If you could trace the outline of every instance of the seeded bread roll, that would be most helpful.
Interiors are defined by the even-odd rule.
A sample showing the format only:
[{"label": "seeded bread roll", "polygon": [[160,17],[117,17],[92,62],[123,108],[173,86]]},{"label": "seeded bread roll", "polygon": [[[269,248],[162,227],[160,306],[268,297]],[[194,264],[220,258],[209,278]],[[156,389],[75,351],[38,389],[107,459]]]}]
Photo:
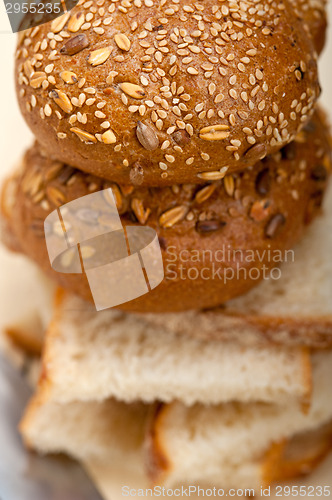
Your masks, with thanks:
[{"label": "seeded bread roll", "polygon": [[304,29],[312,39],[318,54],[320,54],[325,46],[327,27],[327,11],[326,13],[327,0],[291,0],[297,17],[303,24]]},{"label": "seeded bread roll", "polygon": [[[21,170],[4,189],[3,203],[9,232],[17,244],[12,245],[35,260],[65,288],[91,299],[88,283],[82,275],[56,273],[51,269],[45,243],[44,222],[46,216],[58,206],[77,198],[108,187],[112,187],[123,225],[146,224],[157,231],[163,255],[165,278],[157,288],[135,300],[124,304],[122,308],[133,311],[160,312],[212,307],[245,293],[268,274],[267,270],[278,265],[284,257],[283,251],[292,247],[302,234],[304,227],[318,212],[323,196],[330,167],[330,151],[328,129],[317,116],[297,137],[295,141],[279,152],[241,173],[226,176],[224,180],[200,186],[187,185],[159,188],[138,188],[110,183],[43,156],[36,145],[26,153]],[[87,213],[77,215],[107,226],[107,217],[92,210]],[[50,229],[56,234],[56,226]],[[81,252],[84,245],[81,241]]]},{"label": "seeded bread roll", "polygon": [[143,4],[140,0],[123,4],[105,0],[99,2],[81,0],[68,14],[21,34],[17,50],[16,78],[19,103],[27,123],[50,156],[85,171],[118,183],[152,186],[219,180],[229,173],[245,169],[290,142],[309,119],[320,91],[317,76],[317,55],[312,36],[306,29],[299,0],[285,0],[276,6],[272,0],[250,5],[239,1],[221,3],[216,0],[190,5],[183,0],[158,2],[158,7],[151,2]]}]

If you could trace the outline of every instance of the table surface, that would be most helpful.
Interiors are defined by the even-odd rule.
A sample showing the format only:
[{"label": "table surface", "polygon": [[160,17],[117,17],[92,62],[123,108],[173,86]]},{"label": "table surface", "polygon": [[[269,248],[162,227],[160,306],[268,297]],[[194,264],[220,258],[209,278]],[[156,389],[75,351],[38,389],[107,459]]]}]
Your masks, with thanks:
[{"label": "table surface", "polygon": [[[2,96],[1,103],[0,142],[1,159],[0,164],[0,178],[17,163],[24,150],[32,141],[32,135],[21,117],[16,100],[13,77],[13,54],[17,36],[11,33],[8,19],[5,12],[4,2],[0,2],[0,19],[1,61],[0,95]],[[16,317],[19,303],[20,313],[29,306],[24,298],[29,294],[29,286],[36,276],[36,271],[33,265],[28,264],[23,257],[11,255],[0,246],[0,328]],[[321,103],[331,115],[332,101],[332,29],[325,50],[320,60],[320,78],[323,91],[321,99]],[[301,481],[301,484],[312,485],[331,485],[332,471],[332,456],[313,476]],[[121,498],[118,485],[114,485],[114,489],[106,482],[103,487],[109,492],[112,488],[112,500],[117,500]],[[332,1],[329,5],[330,18],[332,19]],[[24,274],[25,279],[21,279]]]}]

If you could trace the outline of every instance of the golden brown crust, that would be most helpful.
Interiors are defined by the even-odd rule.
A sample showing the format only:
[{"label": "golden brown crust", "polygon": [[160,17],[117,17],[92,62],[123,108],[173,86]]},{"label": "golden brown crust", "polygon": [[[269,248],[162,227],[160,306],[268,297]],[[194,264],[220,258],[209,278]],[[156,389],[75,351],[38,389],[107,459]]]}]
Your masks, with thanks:
[{"label": "golden brown crust", "polygon": [[161,326],[176,335],[185,335],[206,341],[211,340],[223,342],[235,342],[243,346],[281,345],[296,346],[300,345],[318,349],[329,349],[332,345],[332,315],[324,317],[307,317],[303,319],[294,319],[294,317],[265,315],[260,313],[250,314],[233,311],[227,304],[223,307],[202,311],[191,311],[184,313],[179,317],[175,314],[148,314],[146,319],[157,327]]},{"label": "golden brown crust", "polygon": [[35,447],[34,443],[29,437],[30,433],[29,430],[36,414],[38,415],[39,410],[45,403],[49,398],[49,389],[45,384],[42,388],[38,389],[28,403],[22,418],[19,424],[19,431],[22,437],[24,444],[30,451],[34,451]]},{"label": "golden brown crust", "polygon": [[287,440],[272,444],[263,461],[262,470],[263,480],[266,485],[276,482],[286,481],[310,474],[314,471],[327,456],[332,448],[332,421],[312,431],[299,434]]},{"label": "golden brown crust", "polygon": [[25,119],[49,155],[83,170],[115,182],[154,186],[202,182],[202,176],[211,175],[215,178],[249,166],[288,143],[309,119],[320,91],[317,78],[316,54],[311,37],[303,27],[303,19],[294,13],[297,6],[290,0],[283,0],[276,8],[272,0],[249,6],[240,1],[220,5],[216,0],[190,5],[183,0],[174,3],[169,0],[147,7],[136,1],[125,7],[107,0],[98,3],[81,1],[67,16],[28,31],[20,36],[17,54],[16,77],[19,102]]},{"label": "golden brown crust", "polygon": [[[298,434],[288,439],[284,439],[271,445],[262,458],[260,464],[262,484],[268,486],[276,482],[286,481],[310,474],[318,467],[332,449],[332,421],[316,429]],[[171,404],[160,404],[154,409],[147,427],[146,438],[146,461],[147,473],[154,484],[163,483],[172,470],[172,457],[169,456],[163,433],[163,423],[172,407]]]},{"label": "golden brown crust", "polygon": [[[206,186],[187,185],[159,188],[136,188],[112,184],[44,157],[40,153],[36,145],[27,152],[23,162],[23,169],[16,178],[15,208],[10,215],[10,229],[19,243],[18,249],[32,258],[62,286],[91,300],[90,289],[84,275],[54,273],[50,265],[45,243],[44,222],[47,215],[59,205],[98,190],[112,186],[116,197],[123,224],[147,224],[156,230],[161,244],[166,278],[157,288],[142,297],[123,305],[123,309],[141,312],[161,312],[214,307],[246,292],[267,275],[269,269],[277,264],[269,257],[292,247],[302,235],[304,227],[316,215],[322,200],[330,167],[330,153],[327,129],[317,116],[294,142],[279,153],[262,161],[253,168]],[[90,213],[100,222],[100,214]],[[234,271],[233,279],[225,279]]]},{"label": "golden brown crust", "polygon": [[144,446],[145,452],[145,463],[147,474],[153,484],[162,484],[164,479],[171,471],[171,461],[167,454],[163,440],[162,431],[163,419],[167,417],[167,413],[171,408],[171,404],[164,404],[160,403],[155,405],[151,408],[150,414],[148,420]]},{"label": "golden brown crust", "polygon": [[23,326],[21,328],[13,326],[9,326],[4,329],[4,334],[12,341],[15,346],[28,355],[33,356],[40,356],[42,350],[43,342],[42,338],[32,334],[28,329],[24,329]]}]

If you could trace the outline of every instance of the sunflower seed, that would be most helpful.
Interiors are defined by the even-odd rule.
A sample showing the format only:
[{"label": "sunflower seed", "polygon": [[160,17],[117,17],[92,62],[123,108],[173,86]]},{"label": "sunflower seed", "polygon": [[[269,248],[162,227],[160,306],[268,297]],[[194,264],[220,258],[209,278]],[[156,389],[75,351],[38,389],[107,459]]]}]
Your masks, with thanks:
[{"label": "sunflower seed", "polygon": [[201,234],[208,234],[212,232],[214,232],[223,228],[226,224],[225,222],[217,220],[210,220],[206,221],[198,221],[196,224],[196,231]]},{"label": "sunflower seed", "polygon": [[49,200],[52,203],[56,206],[60,206],[64,204],[66,201],[66,197],[64,193],[57,188],[56,188],[52,186],[48,186],[46,189],[46,193]]},{"label": "sunflower seed", "polygon": [[68,40],[64,46],[60,49],[60,53],[64,55],[73,55],[88,47],[89,46],[89,42],[87,36],[84,34],[80,34]]},{"label": "sunflower seed", "polygon": [[215,125],[202,128],[199,133],[200,138],[204,140],[210,141],[214,141],[221,140],[228,138],[230,134],[229,128],[231,128],[227,125],[221,124],[217,125]]},{"label": "sunflower seed", "polygon": [[82,142],[89,143],[96,143],[97,141],[97,139],[91,134],[85,131],[80,129],[77,127],[74,127],[70,128],[70,131],[76,134],[82,141]]},{"label": "sunflower seed", "polygon": [[83,12],[78,12],[71,17],[68,23],[67,29],[71,32],[77,32],[81,27],[84,23],[85,19],[85,16]]},{"label": "sunflower seed", "polygon": [[57,177],[57,181],[62,184],[66,184],[71,178],[75,172],[75,168],[72,167],[68,165],[64,165],[59,172]]},{"label": "sunflower seed", "polygon": [[235,184],[234,179],[232,175],[228,175],[226,176],[225,176],[223,181],[225,190],[228,195],[228,196],[233,197],[235,189]]},{"label": "sunflower seed", "polygon": [[272,217],[270,221],[268,223],[265,229],[265,234],[267,238],[274,238],[278,233],[281,227],[285,224],[286,220],[285,216],[283,214],[279,213]]},{"label": "sunflower seed", "polygon": [[201,203],[202,203],[209,199],[214,192],[217,186],[215,185],[217,184],[211,184],[204,187],[197,192],[195,196],[195,201],[200,204]]},{"label": "sunflower seed", "polygon": [[103,143],[108,144],[114,144],[116,141],[116,137],[114,133],[110,128],[109,130],[108,130],[102,134],[101,138],[102,138]]},{"label": "sunflower seed", "polygon": [[30,81],[30,86],[35,89],[40,88],[42,84],[46,79],[46,74],[43,72],[36,72],[32,74]]},{"label": "sunflower seed", "polygon": [[121,34],[116,34],[114,37],[115,42],[120,49],[124,51],[129,51],[131,46],[131,43],[127,36],[125,34],[119,33]]},{"label": "sunflower seed", "polygon": [[245,152],[244,157],[247,160],[253,160],[258,161],[262,159],[266,156],[267,152],[267,149],[265,144],[256,144]]},{"label": "sunflower seed", "polygon": [[49,97],[53,99],[56,104],[66,113],[68,114],[72,112],[73,108],[73,107],[67,95],[63,92],[57,89],[53,89],[53,90],[49,92]]},{"label": "sunflower seed", "polygon": [[91,52],[88,57],[87,60],[93,67],[103,64],[109,57],[112,51],[112,47],[105,47]]},{"label": "sunflower seed", "polygon": [[184,130],[179,130],[175,132],[171,135],[171,136],[176,143],[181,147],[187,144],[190,140],[190,135]]},{"label": "sunflower seed", "polygon": [[54,33],[59,33],[64,27],[68,20],[70,16],[70,14],[69,13],[65,13],[65,14],[53,20],[51,24],[51,31]]},{"label": "sunflower seed", "polygon": [[131,202],[131,207],[140,224],[145,224],[151,212],[149,208],[145,210],[144,207],[143,201],[137,198],[133,198]]},{"label": "sunflower seed", "polygon": [[131,97],[135,98],[136,99],[142,99],[145,95],[144,89],[138,85],[127,82],[125,82],[120,84],[120,87],[123,92]]},{"label": "sunflower seed", "polygon": [[169,228],[171,227],[178,222],[184,219],[188,211],[188,210],[185,206],[181,205],[168,210],[161,215],[159,219],[159,225],[165,228]]},{"label": "sunflower seed", "polygon": [[147,150],[152,151],[158,148],[159,144],[159,141],[157,136],[154,130],[149,126],[139,121],[137,123],[136,131],[136,135],[138,140],[143,147]]},{"label": "sunflower seed", "polygon": [[78,79],[77,80],[77,76],[74,72],[70,71],[62,71],[60,74],[60,76],[64,82],[68,84],[72,84],[77,83]]}]

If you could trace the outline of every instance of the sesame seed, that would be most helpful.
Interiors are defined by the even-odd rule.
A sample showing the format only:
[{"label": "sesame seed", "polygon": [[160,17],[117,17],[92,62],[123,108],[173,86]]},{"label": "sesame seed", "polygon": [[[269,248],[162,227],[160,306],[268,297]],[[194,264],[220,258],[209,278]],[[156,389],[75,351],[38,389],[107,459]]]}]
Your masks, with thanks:
[{"label": "sesame seed", "polygon": [[256,140],[254,136],[247,136],[247,142],[250,144],[255,144],[256,142]]},{"label": "sesame seed", "polygon": [[246,104],[248,101],[248,96],[247,92],[241,92],[241,98]]},{"label": "sesame seed", "polygon": [[265,109],[265,104],[266,106],[265,100],[263,100],[258,104],[258,108],[261,112],[262,111]]},{"label": "sesame seed", "polygon": [[231,114],[229,117],[229,121],[232,126],[235,126],[236,122],[236,118],[234,114]]}]

